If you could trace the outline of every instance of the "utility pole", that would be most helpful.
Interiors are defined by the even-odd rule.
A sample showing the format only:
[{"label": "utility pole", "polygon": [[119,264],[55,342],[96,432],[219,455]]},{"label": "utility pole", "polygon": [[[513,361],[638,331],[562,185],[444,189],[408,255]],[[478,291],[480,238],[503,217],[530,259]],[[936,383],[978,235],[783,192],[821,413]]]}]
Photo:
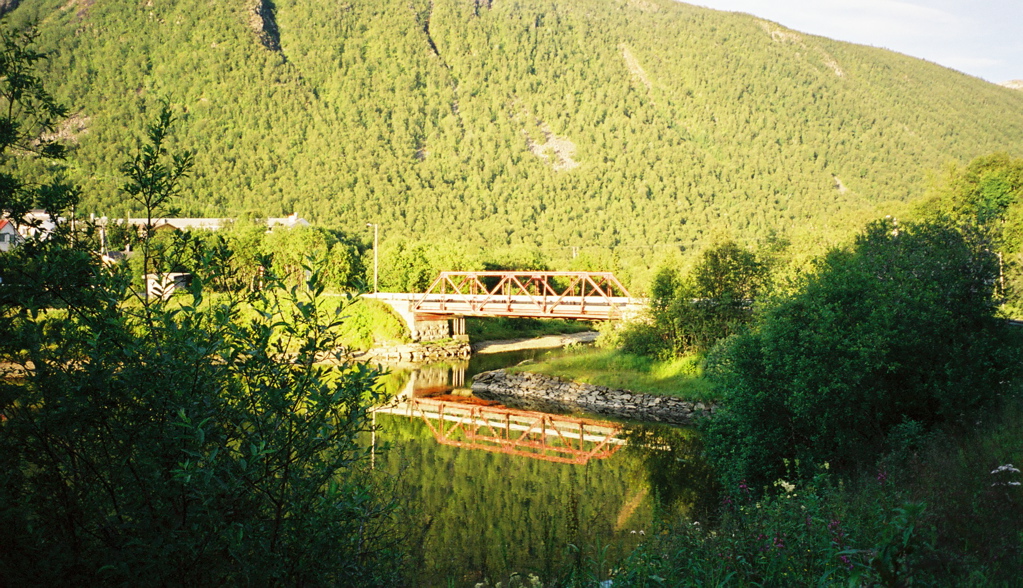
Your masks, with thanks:
[{"label": "utility pole", "polygon": [[375,223],[367,223],[366,227],[373,227],[374,231],[373,251],[374,265],[373,285],[374,287],[373,292],[375,295],[378,291],[378,232],[379,226]]}]

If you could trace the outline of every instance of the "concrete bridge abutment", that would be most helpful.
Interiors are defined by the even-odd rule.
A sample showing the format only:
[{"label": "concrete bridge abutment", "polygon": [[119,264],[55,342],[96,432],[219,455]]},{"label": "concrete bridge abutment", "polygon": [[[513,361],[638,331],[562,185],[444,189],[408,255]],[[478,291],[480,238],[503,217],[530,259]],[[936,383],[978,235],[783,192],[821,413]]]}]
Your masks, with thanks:
[{"label": "concrete bridge abutment", "polygon": [[466,330],[465,318],[460,316],[451,316],[417,313],[412,310],[412,304],[422,294],[388,293],[364,294],[364,297],[374,299],[389,305],[404,322],[409,330],[411,339],[415,342],[425,342],[436,341],[450,338],[455,340],[468,342],[468,336]]}]

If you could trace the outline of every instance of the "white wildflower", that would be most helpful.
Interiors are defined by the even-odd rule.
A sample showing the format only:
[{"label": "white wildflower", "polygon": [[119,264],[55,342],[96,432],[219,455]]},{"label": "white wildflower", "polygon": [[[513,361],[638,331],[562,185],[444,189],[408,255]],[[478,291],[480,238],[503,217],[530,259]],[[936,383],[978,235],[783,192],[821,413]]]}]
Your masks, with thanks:
[{"label": "white wildflower", "polygon": [[[1004,472],[1010,474],[1019,474],[1020,470],[1013,466],[1013,464],[1004,464],[991,471],[993,475],[1002,473]],[[992,486],[1008,485],[1013,486],[1020,486],[1022,482],[1014,481],[1006,482],[1000,481],[992,484]],[[1005,480],[1004,476],[1000,476],[998,480]]]},{"label": "white wildflower", "polygon": [[787,494],[790,494],[797,486],[793,483],[788,482],[782,479],[778,479],[774,484],[776,487],[780,487],[784,489]]},{"label": "white wildflower", "polygon": [[1005,464],[1000,466],[991,472],[991,474],[996,474],[1004,471],[1012,473],[1020,473],[1020,470],[1013,466],[1013,464]]}]

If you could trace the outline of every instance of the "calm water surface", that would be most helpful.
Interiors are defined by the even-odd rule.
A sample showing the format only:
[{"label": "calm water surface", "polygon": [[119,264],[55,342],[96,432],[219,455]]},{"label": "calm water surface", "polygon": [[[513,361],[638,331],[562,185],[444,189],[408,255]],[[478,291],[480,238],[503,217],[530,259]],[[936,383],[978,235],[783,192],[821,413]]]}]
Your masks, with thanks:
[{"label": "calm water surface", "polygon": [[[493,426],[476,429],[425,415],[427,409],[396,414],[376,414],[376,445],[389,448],[376,454],[376,467],[398,476],[414,507],[408,527],[423,530],[415,543],[415,574],[421,586],[473,586],[482,582],[507,584],[512,574],[537,575],[545,585],[579,570],[607,572],[653,530],[655,519],[694,515],[713,502],[710,469],[697,458],[697,436],[689,429],[658,425],[586,422],[580,441],[577,418],[564,418],[520,411],[502,412],[501,406],[478,410]],[[434,364],[415,371],[392,370],[387,386],[429,401],[414,405],[435,411],[439,398],[453,415],[460,405],[448,401],[474,401],[465,389],[475,373],[512,365],[550,353],[541,349],[481,356],[460,364]],[[549,432],[558,427],[564,434],[528,434],[525,429],[538,423]],[[504,429],[502,424],[522,423],[519,429]]]}]

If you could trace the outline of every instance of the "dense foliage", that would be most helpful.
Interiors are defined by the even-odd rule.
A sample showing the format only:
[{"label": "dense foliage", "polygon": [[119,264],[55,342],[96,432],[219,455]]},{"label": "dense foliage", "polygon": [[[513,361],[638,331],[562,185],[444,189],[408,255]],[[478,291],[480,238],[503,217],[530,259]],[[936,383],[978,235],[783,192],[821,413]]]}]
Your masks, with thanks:
[{"label": "dense foliage", "polygon": [[1005,153],[996,153],[976,158],[964,167],[949,164],[938,177],[930,195],[917,206],[917,213],[924,218],[948,219],[955,222],[976,227],[983,232],[999,256],[1001,267],[998,293],[1006,299],[1008,310],[1017,315],[1021,310],[1023,295],[1023,158],[1013,158]]},{"label": "dense foliage", "polygon": [[633,326],[632,344],[636,346],[643,331],[647,331],[655,350],[676,356],[706,352],[718,341],[734,333],[751,319],[754,302],[766,283],[766,269],[753,253],[730,241],[713,246],[703,252],[690,272],[683,276],[673,267],[664,268],[655,276],[651,286],[650,321],[648,325]]},{"label": "dense foliage", "polygon": [[[60,209],[68,208],[80,195],[79,190],[61,181],[60,168],[54,169],[66,152],[66,147],[50,135],[67,112],[42,85],[36,69],[47,56],[33,45],[37,35],[32,31],[14,32],[3,26],[0,33],[0,119],[0,211],[15,219],[23,218],[33,206],[42,205]],[[12,167],[18,158],[44,161],[50,168],[49,173],[31,176],[15,173]]]},{"label": "dense foliage", "polygon": [[[52,239],[32,241],[0,260],[0,354],[7,377],[0,386],[0,575],[12,583],[393,583],[401,571],[391,509],[358,444],[374,374],[366,369],[315,365],[340,344],[338,318],[315,299],[324,289],[350,290],[370,274],[366,221],[382,228],[381,287],[420,291],[439,269],[545,268],[630,270],[653,266],[659,256],[731,237],[743,242],[710,250],[687,279],[664,273],[654,284],[656,338],[674,353],[706,350],[718,337],[733,334],[711,357],[724,407],[706,427],[710,453],[732,488],[760,492],[778,479],[810,478],[825,464],[844,473],[920,449],[938,426],[961,424],[999,397],[1018,363],[995,320],[992,293],[1021,291],[1021,162],[1004,153],[950,168],[922,223],[876,222],[849,248],[832,252],[792,295],[769,307],[743,332],[761,264],[744,247],[773,237],[812,234],[825,245],[865,219],[909,201],[929,171],[948,160],[1023,147],[1023,95],[904,56],[800,34],[746,15],[724,14],[665,0],[443,0],[78,2],[23,0],[8,17],[21,30],[36,21],[43,53],[26,48],[34,33],[3,34],[0,55],[0,209],[17,221],[29,207],[118,217],[155,213],[190,171],[194,180],[175,204],[185,215],[245,218],[223,233],[164,234],[143,241],[114,222],[106,237],[142,249],[135,272],[188,270],[199,277],[188,292],[169,301],[147,297],[124,269],[104,268],[91,255],[99,236],[59,223]],[[883,492],[871,510],[841,518],[844,489],[818,478],[799,503],[787,494],[727,510],[721,534],[677,533],[679,560],[708,566],[705,579],[773,583],[853,576],[891,584],[938,540],[915,532],[922,515],[958,502],[928,499],[930,512]],[[1019,533],[992,512],[1019,513],[1019,499],[985,481],[960,497],[978,525]],[[332,229],[274,230],[249,221],[293,212]],[[1019,561],[1018,545],[1007,539],[982,554],[988,561]],[[661,554],[642,564],[663,580],[697,575],[663,568]],[[159,135],[175,115],[188,128],[185,136]],[[133,130],[151,141],[134,151],[120,147]],[[507,480],[488,469],[474,492]],[[37,67],[54,85],[55,100],[40,89]],[[318,272],[304,264],[311,251],[326,265]],[[73,147],[75,159],[62,164],[63,142]],[[59,101],[81,105],[66,120]],[[505,510],[531,513],[527,501]],[[657,491],[673,491],[667,473]],[[454,574],[443,560],[433,570]]]},{"label": "dense foliage", "polygon": [[776,232],[839,235],[912,196],[930,171],[949,159],[966,161],[982,152],[1023,149],[1023,94],[892,52],[805,35],[747,15],[723,13],[666,0],[479,0],[226,1],[170,0],[149,3],[24,0],[7,17],[18,24],[38,20],[42,47],[58,51],[45,70],[59,100],[80,106],[56,133],[76,144],[75,177],[86,187],[82,210],[117,218],[131,207],[118,190],[125,130],[141,131],[140,116],[163,98],[180,105],[178,113],[188,133],[175,142],[196,154],[191,197],[178,203],[185,215],[268,217],[296,212],[313,222],[367,237],[366,222],[380,223],[382,238],[453,239],[491,246],[522,243],[541,247],[549,257],[615,252],[633,265],[680,247],[701,247],[721,230],[748,242]]},{"label": "dense foliage", "polygon": [[718,518],[711,527],[706,520],[673,522],[622,564],[614,584],[637,587],[726,585],[733,586],[809,586],[832,585],[873,586],[1003,586],[1016,585],[1023,560],[1023,475],[1015,465],[1023,461],[1023,441],[1018,434],[1023,415],[1018,404],[1010,404],[1001,415],[986,418],[971,432],[940,430],[917,447],[882,460],[876,468],[851,476],[834,473],[824,464],[814,470],[812,479],[780,478],[762,495],[764,488],[742,483],[729,487],[722,500]]},{"label": "dense foliage", "polygon": [[[303,267],[309,258],[315,261],[325,285],[334,292],[353,292],[365,289],[367,268],[360,245],[341,232],[308,226],[290,228],[281,226],[268,230],[265,224],[239,220],[217,231],[205,230],[178,231],[173,229],[157,230],[149,241],[153,265],[149,271],[174,272],[193,272],[206,265],[211,274],[209,288],[220,292],[258,289],[270,272],[290,285],[302,284],[307,276]],[[107,240],[110,247],[115,249],[137,247],[139,239],[135,231],[131,229]],[[143,275],[143,257],[129,254],[128,261],[137,277]],[[106,226],[121,229],[117,221],[108,221]],[[94,237],[94,244],[98,250],[100,245]]]},{"label": "dense foliage", "polygon": [[830,252],[799,292],[766,310],[749,331],[725,342],[710,358],[710,372],[723,396],[723,408],[706,426],[708,449],[718,468],[733,482],[768,483],[786,475],[786,464],[802,463],[805,468],[827,461],[841,470],[872,463],[885,451],[910,449],[926,431],[941,423],[960,422],[1000,397],[1014,371],[1015,358],[1003,323],[996,318],[993,294],[998,275],[997,259],[982,243],[947,225],[935,223],[897,223],[890,219],[871,223],[851,248]]},{"label": "dense foliage", "polygon": [[[393,585],[400,571],[391,564],[400,557],[390,521],[393,506],[366,471],[365,451],[356,438],[368,425],[367,406],[373,399],[375,372],[361,367],[322,367],[313,364],[332,346],[332,321],[310,297],[291,301],[284,289],[268,288],[252,301],[261,318],[249,321],[239,320],[241,300],[197,308],[199,288],[187,306],[157,302],[132,303],[127,281],[96,266],[82,265],[92,289],[60,312],[6,299],[3,353],[8,378],[2,386],[0,439],[3,536],[0,540],[0,563],[6,580],[18,584],[188,584],[301,582],[346,585]],[[4,283],[49,294],[56,289],[43,277],[17,273],[7,264]],[[283,350],[291,345],[301,349],[297,357]]]},{"label": "dense foliage", "polygon": [[[260,291],[204,303],[201,267],[187,294],[168,300],[139,291],[124,268],[100,264],[79,227],[59,221],[51,234],[31,239],[0,257],[0,366],[0,578],[11,585],[199,585],[232,584],[393,585],[401,579],[399,533],[392,523],[396,505],[369,470],[366,452],[358,437],[369,425],[367,408],[377,395],[374,370],[358,366],[320,364],[337,346],[338,314],[325,312],[318,299],[324,288],[317,272],[309,271],[303,285],[286,289],[270,275]],[[39,146],[42,156],[57,157],[60,151],[33,142],[29,134],[52,123],[61,110],[48,107],[38,81],[29,74],[37,54],[25,49],[27,40],[3,36],[8,61],[1,60],[0,92],[10,105],[0,126],[15,137],[0,144],[0,160],[7,164],[12,145]],[[125,169],[129,194],[146,195],[148,215],[175,193],[183,171],[155,140],[166,136],[172,119],[165,111],[149,129],[150,140]],[[27,204],[40,204],[56,217],[75,205],[77,193],[49,182],[42,188],[5,174],[15,189],[0,193],[0,210],[15,215]],[[149,241],[142,241],[143,267],[151,267]],[[26,66],[27,75],[12,75],[12,65]]]}]

